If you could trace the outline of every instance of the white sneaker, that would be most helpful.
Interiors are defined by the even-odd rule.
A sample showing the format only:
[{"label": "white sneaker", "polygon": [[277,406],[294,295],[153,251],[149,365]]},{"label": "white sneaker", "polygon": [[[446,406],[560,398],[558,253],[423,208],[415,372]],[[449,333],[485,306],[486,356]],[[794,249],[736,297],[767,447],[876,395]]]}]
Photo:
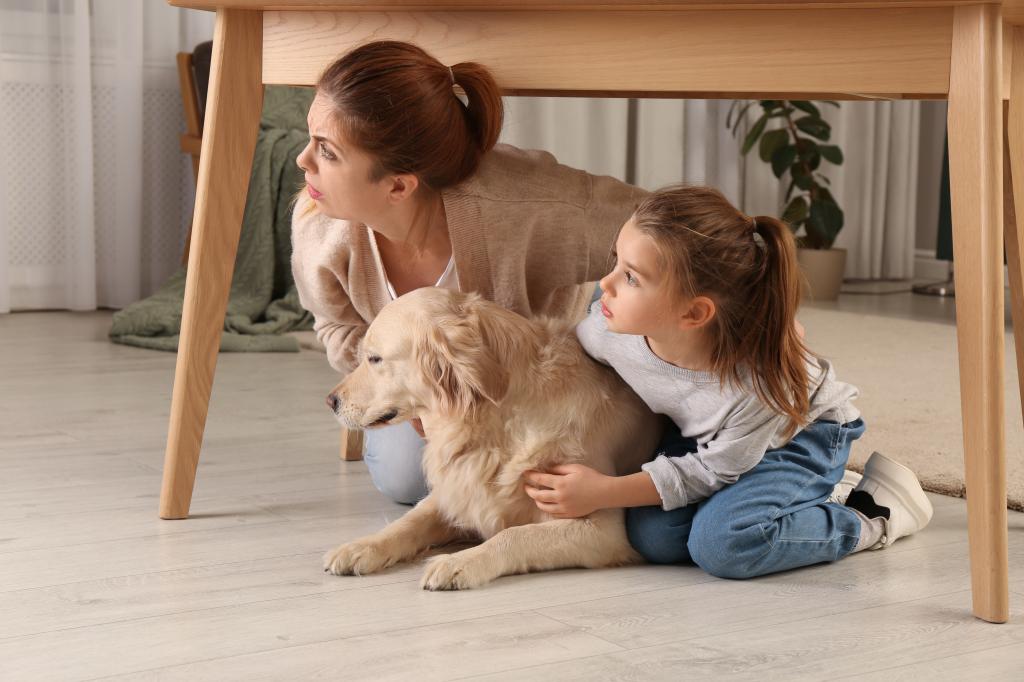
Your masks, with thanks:
[{"label": "white sneaker", "polygon": [[832,492],[826,500],[827,503],[845,504],[849,494],[863,478],[861,474],[851,470],[845,470],[843,477],[839,483],[837,483]]},{"label": "white sneaker", "polygon": [[860,512],[868,518],[882,518],[885,531],[880,539],[871,549],[888,547],[899,538],[910,535],[924,528],[932,518],[933,509],[913,470],[875,451],[866,462],[863,477],[846,499],[846,505]]}]

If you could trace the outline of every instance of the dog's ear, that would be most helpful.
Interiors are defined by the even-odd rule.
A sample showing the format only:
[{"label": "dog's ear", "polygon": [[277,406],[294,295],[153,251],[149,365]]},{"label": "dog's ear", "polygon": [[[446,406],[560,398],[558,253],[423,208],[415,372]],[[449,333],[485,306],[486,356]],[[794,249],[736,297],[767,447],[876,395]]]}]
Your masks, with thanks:
[{"label": "dog's ear", "polygon": [[415,351],[418,364],[442,409],[451,412],[465,413],[473,410],[484,401],[498,403],[508,391],[509,376],[481,332],[479,315],[462,309],[461,314],[446,315],[433,319],[418,337]]}]

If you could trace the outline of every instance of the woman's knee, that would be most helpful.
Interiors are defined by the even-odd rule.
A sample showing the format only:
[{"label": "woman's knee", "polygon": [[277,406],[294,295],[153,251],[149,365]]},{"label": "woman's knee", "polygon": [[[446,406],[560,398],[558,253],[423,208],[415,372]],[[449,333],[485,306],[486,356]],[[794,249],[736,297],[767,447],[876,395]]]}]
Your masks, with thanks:
[{"label": "woman's knee", "polygon": [[690,557],[686,547],[692,518],[692,510],[684,508],[667,512],[656,506],[628,508],[626,510],[626,528],[628,540],[635,550],[648,562],[658,564],[672,564],[689,562]]},{"label": "woman's knee", "polygon": [[371,477],[376,488],[384,495],[398,503],[411,505],[415,504],[425,497],[428,492],[427,487],[422,475],[416,476],[394,476],[389,471],[387,476]]},{"label": "woman's knee", "polygon": [[365,444],[364,461],[369,471],[372,482],[379,491],[394,501],[404,504],[414,504],[427,495],[428,490],[422,468],[422,456],[423,442],[408,423],[369,432]]},{"label": "woman's knee", "polygon": [[383,458],[373,456],[368,449],[364,460],[367,465],[373,485],[383,494],[394,501],[404,504],[414,504],[427,495],[427,487],[419,459],[407,457]]}]

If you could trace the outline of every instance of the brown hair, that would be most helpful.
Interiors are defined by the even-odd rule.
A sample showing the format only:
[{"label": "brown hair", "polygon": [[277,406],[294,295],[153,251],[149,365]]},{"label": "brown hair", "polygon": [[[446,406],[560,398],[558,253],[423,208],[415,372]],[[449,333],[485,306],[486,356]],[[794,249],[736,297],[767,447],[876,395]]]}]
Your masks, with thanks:
[{"label": "brown hair", "polygon": [[813,357],[795,329],[795,316],[801,300],[801,286],[793,234],[787,224],[771,216],[745,216],[716,189],[701,186],[673,185],[654,192],[640,204],[633,218],[638,229],[654,241],[671,286],[688,298],[707,296],[716,303],[716,313],[707,327],[712,343],[712,368],[722,381],[739,385],[741,368],[748,368],[757,397],[777,413],[790,417],[787,437],[792,437],[806,419],[809,408],[807,360]]},{"label": "brown hair", "polygon": [[[483,154],[493,148],[500,134],[503,117],[501,92],[490,72],[480,64],[468,62],[453,65],[451,69],[417,46],[399,41],[376,41],[355,48],[328,66],[317,81],[316,90],[332,102],[338,122],[350,141],[378,160],[373,179],[378,180],[388,173],[412,173],[429,187],[438,190],[458,184],[475,173]],[[457,83],[468,102],[463,105],[454,88]]]}]

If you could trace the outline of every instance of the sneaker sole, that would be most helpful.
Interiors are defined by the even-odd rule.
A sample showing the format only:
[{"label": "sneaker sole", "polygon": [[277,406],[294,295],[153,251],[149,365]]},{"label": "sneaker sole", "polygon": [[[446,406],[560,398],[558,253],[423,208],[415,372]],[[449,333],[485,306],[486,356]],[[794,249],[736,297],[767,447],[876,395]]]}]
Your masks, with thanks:
[{"label": "sneaker sole", "polygon": [[907,467],[875,451],[869,458],[864,469],[864,477],[876,480],[886,485],[888,491],[897,497],[900,501],[913,516],[919,528],[924,528],[929,522],[933,514],[933,507],[920,485],[919,481],[914,473]]}]

